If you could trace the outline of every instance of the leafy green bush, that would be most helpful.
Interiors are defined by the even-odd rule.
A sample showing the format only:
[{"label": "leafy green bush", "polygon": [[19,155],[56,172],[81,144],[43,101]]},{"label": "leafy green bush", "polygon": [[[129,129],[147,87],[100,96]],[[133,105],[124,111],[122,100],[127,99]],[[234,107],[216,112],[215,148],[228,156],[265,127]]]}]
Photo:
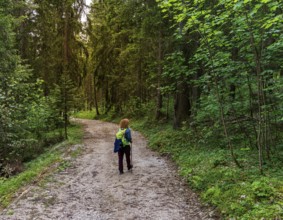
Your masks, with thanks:
[{"label": "leafy green bush", "polygon": [[271,183],[270,184],[269,179],[265,178],[261,178],[261,179],[253,181],[251,185],[251,188],[253,192],[256,199],[259,200],[272,197],[274,196],[275,190]]},{"label": "leafy green bush", "polygon": [[81,111],[73,113],[73,114],[72,116],[76,118],[89,119],[95,119],[96,117],[96,113],[93,109],[92,111]]},{"label": "leafy green bush", "polygon": [[[227,149],[222,149],[214,145],[208,147],[208,142],[201,142],[192,130],[188,131],[187,129],[179,130],[173,130],[169,125],[156,126],[146,126],[142,121],[134,122],[134,128],[140,130],[145,133],[149,140],[149,145],[152,149],[157,150],[162,154],[170,155],[179,167],[179,173],[188,181],[190,186],[199,192],[203,201],[215,206],[224,217],[240,219],[274,219],[283,217],[282,207],[283,189],[283,178],[281,177],[282,169],[276,169],[283,165],[279,160],[275,160],[271,163],[266,164],[269,168],[266,172],[266,176],[260,175],[257,168],[257,158],[254,150],[250,149],[246,150],[242,149],[235,150],[244,168],[240,169],[236,167],[231,158],[230,153]],[[208,138],[212,139],[213,135]]]},{"label": "leafy green bush", "polygon": [[[44,173],[49,170],[52,164],[61,162],[61,166],[58,168],[63,169],[64,166],[67,166],[68,162],[65,162],[61,156],[63,151],[64,153],[67,147],[73,144],[81,143],[83,135],[83,128],[79,125],[72,125],[70,128],[70,136],[68,141],[59,144],[49,149],[44,153],[35,159],[24,164],[26,169],[21,173],[15,176],[8,178],[0,178],[0,208],[5,207],[9,204],[12,199],[14,194],[23,187],[37,180],[38,176],[40,176],[44,171]],[[75,156],[79,154],[77,152],[71,156]]]}]

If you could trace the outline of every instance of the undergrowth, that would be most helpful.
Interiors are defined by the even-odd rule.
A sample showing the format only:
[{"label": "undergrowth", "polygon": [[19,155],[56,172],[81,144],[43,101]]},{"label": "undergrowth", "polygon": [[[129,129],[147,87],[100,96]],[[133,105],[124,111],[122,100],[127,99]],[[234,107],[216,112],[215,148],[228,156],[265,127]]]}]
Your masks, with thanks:
[{"label": "undergrowth", "polygon": [[76,118],[89,119],[95,119],[96,117],[96,112],[94,111],[78,111],[80,112],[75,112],[72,116]]},{"label": "undergrowth", "polygon": [[210,145],[203,141],[199,140],[191,133],[187,129],[183,130],[174,130],[167,124],[159,125],[147,122],[133,120],[132,127],[140,131],[146,135],[149,141],[149,148],[156,150],[165,155],[170,155],[179,168],[179,174],[187,180],[190,186],[196,190],[200,195],[203,201],[216,207],[224,218],[239,219],[279,219],[283,218],[283,178],[282,161],[280,158],[267,161],[264,166],[264,175],[260,175],[257,165],[257,151],[249,149],[238,149],[235,152],[243,168],[236,167],[231,158],[229,150],[222,147]]},{"label": "undergrowth", "polygon": [[53,147],[48,149],[42,154],[35,159],[29,162],[24,164],[25,170],[18,175],[7,178],[0,178],[0,208],[6,208],[15,196],[17,192],[21,191],[20,189],[24,187],[33,182],[37,182],[41,180],[42,176],[48,172],[53,169],[52,165],[58,163],[65,163],[62,157],[62,153],[66,151],[66,149],[70,146],[81,142],[83,135],[82,131],[81,126],[77,125],[71,125],[69,129],[69,140],[56,145]]}]

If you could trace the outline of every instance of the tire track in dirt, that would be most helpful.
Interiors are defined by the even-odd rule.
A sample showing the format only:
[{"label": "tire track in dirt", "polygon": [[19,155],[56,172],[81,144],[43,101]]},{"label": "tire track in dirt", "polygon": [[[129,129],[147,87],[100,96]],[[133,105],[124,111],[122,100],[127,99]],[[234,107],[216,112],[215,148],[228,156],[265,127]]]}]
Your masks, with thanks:
[{"label": "tire track in dirt", "polygon": [[132,130],[133,142],[133,172],[126,172],[122,175],[118,175],[118,155],[113,153],[113,145],[115,134],[118,128],[116,124],[92,120],[75,120],[85,125],[85,133],[83,147],[83,154],[71,162],[70,167],[63,171],[52,174],[46,184],[42,186],[34,185],[30,191],[21,199],[2,212],[0,219],[15,220],[29,220],[34,219],[39,220],[54,219],[67,220],[71,219],[82,220],[131,220],[135,219],[140,220],[146,219],[153,220],[173,220],[216,219],[210,216],[211,212],[207,207],[203,207],[199,202],[197,196],[175,175],[176,171],[173,165],[150,150],[146,148],[146,139],[139,133]]}]

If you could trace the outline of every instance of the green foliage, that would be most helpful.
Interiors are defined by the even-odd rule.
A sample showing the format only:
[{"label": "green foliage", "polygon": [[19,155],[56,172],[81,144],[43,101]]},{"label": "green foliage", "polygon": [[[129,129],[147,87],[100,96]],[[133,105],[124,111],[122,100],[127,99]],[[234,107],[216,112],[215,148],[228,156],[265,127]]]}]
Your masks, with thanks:
[{"label": "green foliage", "polygon": [[218,200],[222,192],[220,188],[217,186],[213,186],[211,187],[203,194],[203,198],[210,201],[212,203],[210,204],[217,205],[219,202],[219,200]]},{"label": "green foliage", "polygon": [[[99,1],[93,2],[90,13],[87,28],[90,40],[87,43],[90,55],[92,54],[89,65],[89,75],[86,77],[93,80],[87,80],[84,84],[85,87],[89,88],[85,94],[87,103],[87,106],[91,105],[91,107],[99,105],[99,109],[104,113],[108,113],[113,109],[118,114],[128,112],[132,115],[136,111],[141,109],[146,110],[143,105],[152,99],[157,88],[157,83],[161,79],[157,72],[161,67],[163,50],[170,46],[163,40],[172,37],[167,35],[170,33],[169,26],[162,18],[160,11],[155,1],[151,0],[146,2],[136,1],[118,1],[108,0],[103,2]],[[139,111],[142,115],[144,111]]]},{"label": "green foliage", "polygon": [[68,143],[71,144],[78,144],[82,142],[84,132],[81,126],[82,125],[76,124],[72,124],[74,123],[70,124],[69,129],[69,134]]},{"label": "green foliage", "polygon": [[272,186],[272,184],[268,178],[262,178],[260,179],[255,181],[251,184],[251,188],[253,192],[256,199],[260,200],[266,198],[272,197],[274,194],[275,189]]},{"label": "green foliage", "polygon": [[131,101],[126,104],[125,105],[125,109],[123,112],[123,114],[127,115],[127,117],[134,118],[143,118],[143,117],[151,115],[152,117],[154,116],[148,113],[152,113],[155,109],[155,103],[151,101],[152,102],[142,103],[140,105],[140,101],[136,99]]},{"label": "green foliage", "polygon": [[[42,181],[42,173],[49,173],[49,171],[53,171],[52,169],[57,167],[52,165],[56,163],[60,163],[59,170],[61,170],[68,166],[69,162],[64,160],[61,153],[65,153],[72,144],[76,144],[81,143],[83,136],[83,128],[79,125],[72,125],[70,128],[70,133],[69,141],[63,142],[54,146],[39,156],[35,159],[24,164],[25,170],[21,173],[17,175],[10,178],[0,178],[0,207],[4,207],[8,206],[16,192],[31,183],[35,182]],[[79,147],[76,151],[72,152],[72,156],[75,157],[79,154]]]},{"label": "green foliage", "polygon": [[[17,92],[12,92],[10,96],[2,99],[2,103],[7,103],[7,100],[10,100],[8,105],[5,106],[5,111],[2,115],[2,127],[4,135],[2,141],[3,144],[1,150],[4,157],[4,164],[18,160],[23,161],[27,160],[42,152],[44,147],[50,145],[50,142],[53,138],[56,142],[60,141],[60,135],[53,132],[53,136],[48,136],[48,132],[52,131],[56,129],[56,123],[57,118],[54,117],[54,112],[50,107],[47,99],[43,97],[40,88],[41,82],[33,83],[28,83],[25,81],[21,80],[10,85],[12,90],[17,89]],[[11,89],[7,88],[8,92]]]},{"label": "green foliage", "polygon": [[23,60],[17,55],[19,51],[15,49],[15,42],[16,30],[23,20],[12,15],[22,6],[15,3],[12,4],[8,1],[2,1],[3,7],[0,12],[1,33],[0,34],[0,53],[1,57],[0,64],[0,76],[1,80],[0,97],[0,130],[1,134],[0,141],[0,152],[1,156],[0,163],[0,175],[8,176],[20,172],[23,161],[28,161],[44,151],[44,147],[54,143],[60,141],[60,134],[55,134],[57,119],[55,116],[57,111],[50,107],[50,103],[48,98],[43,96],[42,86],[43,88],[43,80],[35,80],[32,76],[33,73],[29,66],[24,64]]},{"label": "green foliage", "polygon": [[89,119],[95,119],[96,117],[96,112],[92,110],[93,111],[81,111],[73,113],[72,116],[76,118]]},{"label": "green foliage", "polygon": [[[67,128],[69,124],[69,118],[72,111],[75,110],[75,102],[77,94],[76,92],[77,90],[73,82],[67,74],[63,74],[62,76],[59,84],[55,86],[51,96],[53,97],[54,105],[54,107],[57,111],[57,122],[59,126],[60,127],[64,128],[64,138],[67,139],[68,135]],[[61,119],[60,121],[60,117],[61,115]]]},{"label": "green foliage", "polygon": [[[150,141],[150,146],[165,155],[170,155],[180,168],[180,172],[202,195],[203,199],[217,206],[226,217],[247,219],[260,218],[274,218],[282,216],[282,203],[281,172],[282,162],[282,140],[283,82],[282,78],[283,48],[283,28],[282,15],[283,5],[282,1],[259,0],[211,1],[203,0],[193,1],[171,0],[127,1],[115,0],[94,1],[84,31],[80,23],[83,1],[55,1],[51,0],[14,2],[3,0],[0,4],[0,76],[1,80],[0,95],[0,137],[1,171],[12,160],[29,160],[44,151],[44,147],[62,138],[62,131],[57,129],[64,127],[66,139],[70,113],[78,110],[96,108],[96,114],[82,114],[82,117],[88,117],[119,121],[118,116],[143,119],[132,126],[146,131]],[[180,130],[172,130],[168,122],[176,124],[178,118]],[[242,170],[235,168],[231,157],[241,165]],[[154,112],[159,112],[158,121],[153,122]],[[265,178],[257,174],[257,168],[264,174]],[[35,78],[42,78],[43,82],[36,82]]]},{"label": "green foliage", "polygon": [[185,63],[185,59],[183,53],[179,51],[177,51],[167,56],[164,66],[164,70],[161,77],[165,78],[165,82],[169,82],[172,84],[164,85],[161,89],[164,94],[168,93],[170,94],[171,93],[175,94],[177,92],[181,92],[179,91],[178,90],[178,85],[182,83],[184,80],[188,79],[188,77],[190,73]]},{"label": "green foliage", "polygon": [[86,72],[86,50],[82,41],[83,32],[80,17],[83,12],[83,7],[82,3],[74,0],[61,1],[57,2],[52,0],[44,0],[40,1],[27,1],[21,2],[15,12],[15,16],[21,16],[24,18],[22,27],[17,30],[18,45],[19,53],[32,68],[34,76],[44,80],[44,92],[47,96],[54,87],[55,84],[59,84],[62,74],[67,74],[70,78],[77,86],[81,83],[82,79]]},{"label": "green foliage", "polygon": [[[176,65],[176,58],[166,59],[164,73],[168,77],[163,91],[172,92],[182,78],[190,87],[191,118],[189,119],[201,133],[200,141],[212,143],[214,134],[219,137],[221,147],[229,146],[230,149],[248,148],[253,149],[257,146],[259,153],[259,169],[263,173],[263,161],[270,157],[270,151],[280,144],[280,139],[278,135],[282,130],[280,124],[282,108],[282,96],[278,94],[282,92],[282,13],[283,6],[282,2],[260,1],[217,1],[211,2],[203,0],[187,3],[180,0],[165,1],[159,0],[158,4],[167,20],[169,17],[175,29],[175,36],[179,45],[172,54],[177,54],[182,48],[184,59]],[[178,74],[183,72],[182,77],[178,77]],[[237,159],[243,162],[243,157]],[[242,139],[246,139],[244,144]]]},{"label": "green foliage", "polygon": [[0,203],[2,207],[4,207],[8,205],[11,200],[14,193],[22,187],[35,180],[38,175],[39,175],[45,170],[52,164],[56,162],[61,159],[57,153],[55,154],[46,153],[46,154],[41,155],[40,157],[33,161],[27,164],[27,170],[17,176],[7,179],[3,179],[3,181],[1,185],[0,186]]},{"label": "green foliage", "polygon": [[157,150],[163,155],[169,156],[178,164],[179,173],[190,183],[188,184],[200,193],[202,200],[216,207],[224,218],[249,219],[259,219],[263,218],[270,219],[282,218],[282,185],[283,181],[282,174],[282,170],[277,168],[282,166],[282,162],[276,161],[267,165],[269,169],[265,176],[261,176],[257,171],[257,159],[255,155],[256,150],[236,151],[236,154],[241,155],[244,168],[242,169],[237,168],[229,156],[229,152],[225,148],[220,150],[215,141],[215,146],[211,145],[212,136],[207,143],[199,141],[199,137],[193,132],[188,132],[186,129],[175,131],[167,124],[160,125],[154,124],[150,121],[145,122],[132,120],[134,128],[140,130],[148,137],[150,148]]}]

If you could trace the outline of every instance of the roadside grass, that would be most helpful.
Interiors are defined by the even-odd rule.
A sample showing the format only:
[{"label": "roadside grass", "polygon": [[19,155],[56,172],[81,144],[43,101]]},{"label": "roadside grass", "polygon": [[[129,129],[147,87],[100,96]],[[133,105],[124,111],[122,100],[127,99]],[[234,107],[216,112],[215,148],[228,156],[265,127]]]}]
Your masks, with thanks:
[{"label": "roadside grass", "polygon": [[76,118],[89,119],[95,119],[96,117],[96,113],[93,109],[92,111],[81,111],[73,113],[73,114],[72,116]]},{"label": "roadside grass", "polygon": [[196,138],[189,135],[187,131],[181,130],[176,131],[167,125],[161,125],[148,126],[142,121],[135,121],[132,125],[133,128],[139,130],[148,137],[150,149],[159,151],[161,155],[170,156],[178,166],[179,174],[187,180],[190,186],[198,192],[203,201],[215,207],[224,218],[235,219],[283,219],[283,171],[281,168],[283,167],[282,158],[274,158],[271,162],[266,162],[264,176],[259,173],[257,162],[257,152],[253,150],[242,152],[241,148],[234,151],[243,165],[242,169],[236,167],[231,158],[229,150],[213,146],[204,145],[197,143]]},{"label": "roadside grass", "polygon": [[25,170],[21,173],[15,176],[8,178],[0,178],[0,208],[4,208],[8,206],[11,202],[23,188],[32,183],[38,182],[42,180],[45,175],[52,171],[56,170],[60,164],[65,162],[62,157],[63,152],[64,152],[72,145],[81,143],[82,139],[83,133],[81,126],[73,124],[69,126],[69,139],[50,148],[45,150],[45,152],[35,159],[25,164]]},{"label": "roadside grass", "polygon": [[84,119],[97,120],[106,121],[110,122],[119,123],[119,121],[122,117],[118,115],[113,111],[111,111],[107,114],[103,114],[97,115],[95,110],[90,110],[92,111],[81,111],[73,113],[72,116],[74,118]]}]

